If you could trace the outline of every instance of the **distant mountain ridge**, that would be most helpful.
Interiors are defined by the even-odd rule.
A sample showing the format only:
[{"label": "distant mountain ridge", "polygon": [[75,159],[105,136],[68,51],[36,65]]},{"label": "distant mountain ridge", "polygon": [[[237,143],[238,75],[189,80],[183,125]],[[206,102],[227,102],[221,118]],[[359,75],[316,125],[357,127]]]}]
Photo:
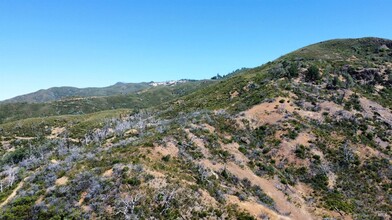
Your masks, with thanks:
[{"label": "distant mountain ridge", "polygon": [[149,83],[123,83],[119,82],[111,86],[99,88],[100,87],[80,88],[63,86],[65,87],[54,87],[47,89],[42,89],[38,91],[8,99],[1,102],[0,103],[14,103],[19,102],[36,103],[40,103],[54,101],[72,97],[81,97],[104,96],[109,96],[114,95],[127,94],[139,91],[150,87]]},{"label": "distant mountain ridge", "polygon": [[40,103],[56,101],[75,97],[76,98],[94,97],[98,97],[118,95],[124,95],[133,93],[141,91],[155,86],[162,85],[174,85],[178,83],[183,83],[189,80],[171,80],[173,81],[161,82],[163,83],[155,82],[127,83],[119,82],[113,85],[105,87],[95,87],[81,88],[65,86],[61,87],[54,87],[47,89],[42,89],[35,92],[23,95],[17,96],[13,98],[2,101],[0,101],[0,104],[13,103],[25,102],[30,103]]}]

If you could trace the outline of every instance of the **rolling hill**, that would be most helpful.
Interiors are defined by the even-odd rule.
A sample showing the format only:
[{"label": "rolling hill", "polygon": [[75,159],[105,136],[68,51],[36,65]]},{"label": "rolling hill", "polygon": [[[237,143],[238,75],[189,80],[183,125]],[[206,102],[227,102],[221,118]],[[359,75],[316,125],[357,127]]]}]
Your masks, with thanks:
[{"label": "rolling hill", "polygon": [[[92,96],[93,93],[86,93],[86,97],[70,97],[55,101],[40,103],[18,102],[4,103],[0,104],[0,123],[3,123],[27,118],[36,117],[40,117],[62,115],[78,115],[85,114],[107,110],[126,108],[136,110],[158,105],[158,104],[169,101],[178,97],[183,96],[207,84],[213,83],[214,81],[203,80],[199,81],[193,80],[188,80],[181,83],[170,85],[164,85],[150,86],[140,91],[127,94],[104,96]],[[32,94],[33,97],[39,97]]]},{"label": "rolling hill", "polygon": [[[14,109],[26,109],[17,116],[3,116],[3,122],[0,126],[1,159],[0,188],[0,219],[85,219],[287,219],[389,219],[391,215],[392,177],[392,40],[376,38],[330,40],[305,47],[256,68],[242,70],[236,74],[213,81],[187,83],[172,87],[157,87],[135,94],[105,97],[105,102],[116,102],[116,108],[98,107],[100,98],[83,99],[83,113],[72,115],[68,102],[54,102],[43,105],[24,104]],[[166,98],[156,98],[161,94],[173,94]]]},{"label": "rolling hill", "polygon": [[55,87],[47,89],[43,89],[36,92],[31,93],[19,96],[0,102],[1,103],[16,103],[20,102],[33,103],[41,103],[61,100],[69,98],[74,98],[93,97],[102,96],[123,95],[137,92],[148,88],[152,86],[148,83],[117,83],[111,86],[99,88],[86,88],[64,87]]}]

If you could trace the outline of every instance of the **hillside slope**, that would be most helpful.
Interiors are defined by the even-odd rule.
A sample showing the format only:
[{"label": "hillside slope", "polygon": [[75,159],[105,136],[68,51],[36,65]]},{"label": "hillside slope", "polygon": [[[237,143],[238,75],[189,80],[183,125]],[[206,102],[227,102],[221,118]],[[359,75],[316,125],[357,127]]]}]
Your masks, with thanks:
[{"label": "hillside slope", "polygon": [[134,110],[137,110],[158,105],[165,102],[170,101],[179,97],[187,95],[193,91],[212,83],[215,81],[204,81],[206,80],[197,81],[193,80],[175,85],[168,86],[162,85],[154,87],[150,87],[140,91],[131,94],[96,97],[68,98],[63,100],[41,103],[31,103],[21,102],[0,104],[0,123],[4,123],[34,117],[43,117],[65,115],[80,115],[107,110],[119,109],[126,108]]},{"label": "hillside slope", "polygon": [[1,157],[1,219],[85,218],[134,219],[152,218],[165,219],[389,219],[391,215],[392,181],[392,103],[392,57],[390,40],[373,38],[326,41],[303,48],[264,65],[200,87],[191,92],[168,101],[133,112],[125,109],[83,115],[25,119],[0,125]]},{"label": "hillside slope", "polygon": [[1,103],[16,103],[20,102],[35,103],[41,103],[61,100],[69,98],[93,97],[102,96],[124,95],[137,92],[151,87],[150,83],[117,83],[111,86],[99,88],[86,88],[64,87],[55,87],[47,89],[43,89],[36,92],[31,93],[19,96],[0,102]]}]

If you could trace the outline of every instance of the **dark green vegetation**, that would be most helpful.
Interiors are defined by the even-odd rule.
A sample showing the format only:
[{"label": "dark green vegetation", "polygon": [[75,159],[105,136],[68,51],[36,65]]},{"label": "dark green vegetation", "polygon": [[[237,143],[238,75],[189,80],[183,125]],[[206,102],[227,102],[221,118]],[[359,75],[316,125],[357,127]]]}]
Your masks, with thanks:
[{"label": "dark green vegetation", "polygon": [[151,87],[142,91],[125,95],[121,95],[97,97],[76,98],[44,103],[29,103],[23,102],[0,104],[0,123],[4,123],[27,118],[52,116],[67,115],[79,115],[108,110],[127,108],[136,111],[140,109],[156,106],[160,104],[180,97],[214,82],[210,81],[190,81],[188,82],[179,84],[172,86],[163,86]]},{"label": "dark green vegetation", "polygon": [[69,98],[93,97],[98,96],[104,96],[123,95],[137,92],[151,87],[150,83],[117,83],[111,86],[100,88],[83,88],[83,89],[72,87],[57,87],[51,88],[44,90],[40,90],[36,92],[28,94],[15,97],[4,101],[0,103],[16,103],[20,102],[35,103],[40,103],[61,100]]},{"label": "dark green vegetation", "polygon": [[[378,38],[364,38],[321,42],[298,50],[255,69],[242,69],[226,77],[218,77],[212,81],[189,82],[171,87],[156,87],[134,94],[36,104],[17,103],[0,106],[2,122],[0,126],[1,160],[0,185],[1,219],[77,219],[94,217],[116,219],[158,218],[163,219],[246,219],[265,218],[318,219],[327,218],[342,219],[349,216],[355,219],[387,219],[391,215],[392,181],[392,70],[392,41]],[[17,196],[10,198],[14,190]]]}]

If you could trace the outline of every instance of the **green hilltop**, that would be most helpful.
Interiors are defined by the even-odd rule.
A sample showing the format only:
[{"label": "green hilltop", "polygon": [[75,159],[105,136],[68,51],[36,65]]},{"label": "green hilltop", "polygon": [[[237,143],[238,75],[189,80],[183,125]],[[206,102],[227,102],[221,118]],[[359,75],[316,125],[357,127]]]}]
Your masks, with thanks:
[{"label": "green hilltop", "polygon": [[29,94],[19,96],[0,102],[1,103],[16,103],[20,102],[33,103],[41,103],[62,100],[70,98],[96,97],[119,95],[123,95],[137,92],[151,87],[150,83],[117,83],[111,86],[100,88],[86,88],[64,87],[55,87],[47,89],[43,89]]},{"label": "green hilltop", "polygon": [[69,97],[65,99],[42,103],[19,102],[6,103],[0,104],[0,123],[4,123],[27,118],[36,117],[40,117],[64,115],[79,115],[108,110],[126,108],[136,110],[151,107],[187,94],[205,85],[214,82],[212,81],[199,81],[191,80],[186,82],[170,86],[165,86],[163,85],[154,87],[150,86],[141,90],[131,92],[128,94],[120,94],[104,96],[96,96],[96,93],[86,92],[86,97]]}]

